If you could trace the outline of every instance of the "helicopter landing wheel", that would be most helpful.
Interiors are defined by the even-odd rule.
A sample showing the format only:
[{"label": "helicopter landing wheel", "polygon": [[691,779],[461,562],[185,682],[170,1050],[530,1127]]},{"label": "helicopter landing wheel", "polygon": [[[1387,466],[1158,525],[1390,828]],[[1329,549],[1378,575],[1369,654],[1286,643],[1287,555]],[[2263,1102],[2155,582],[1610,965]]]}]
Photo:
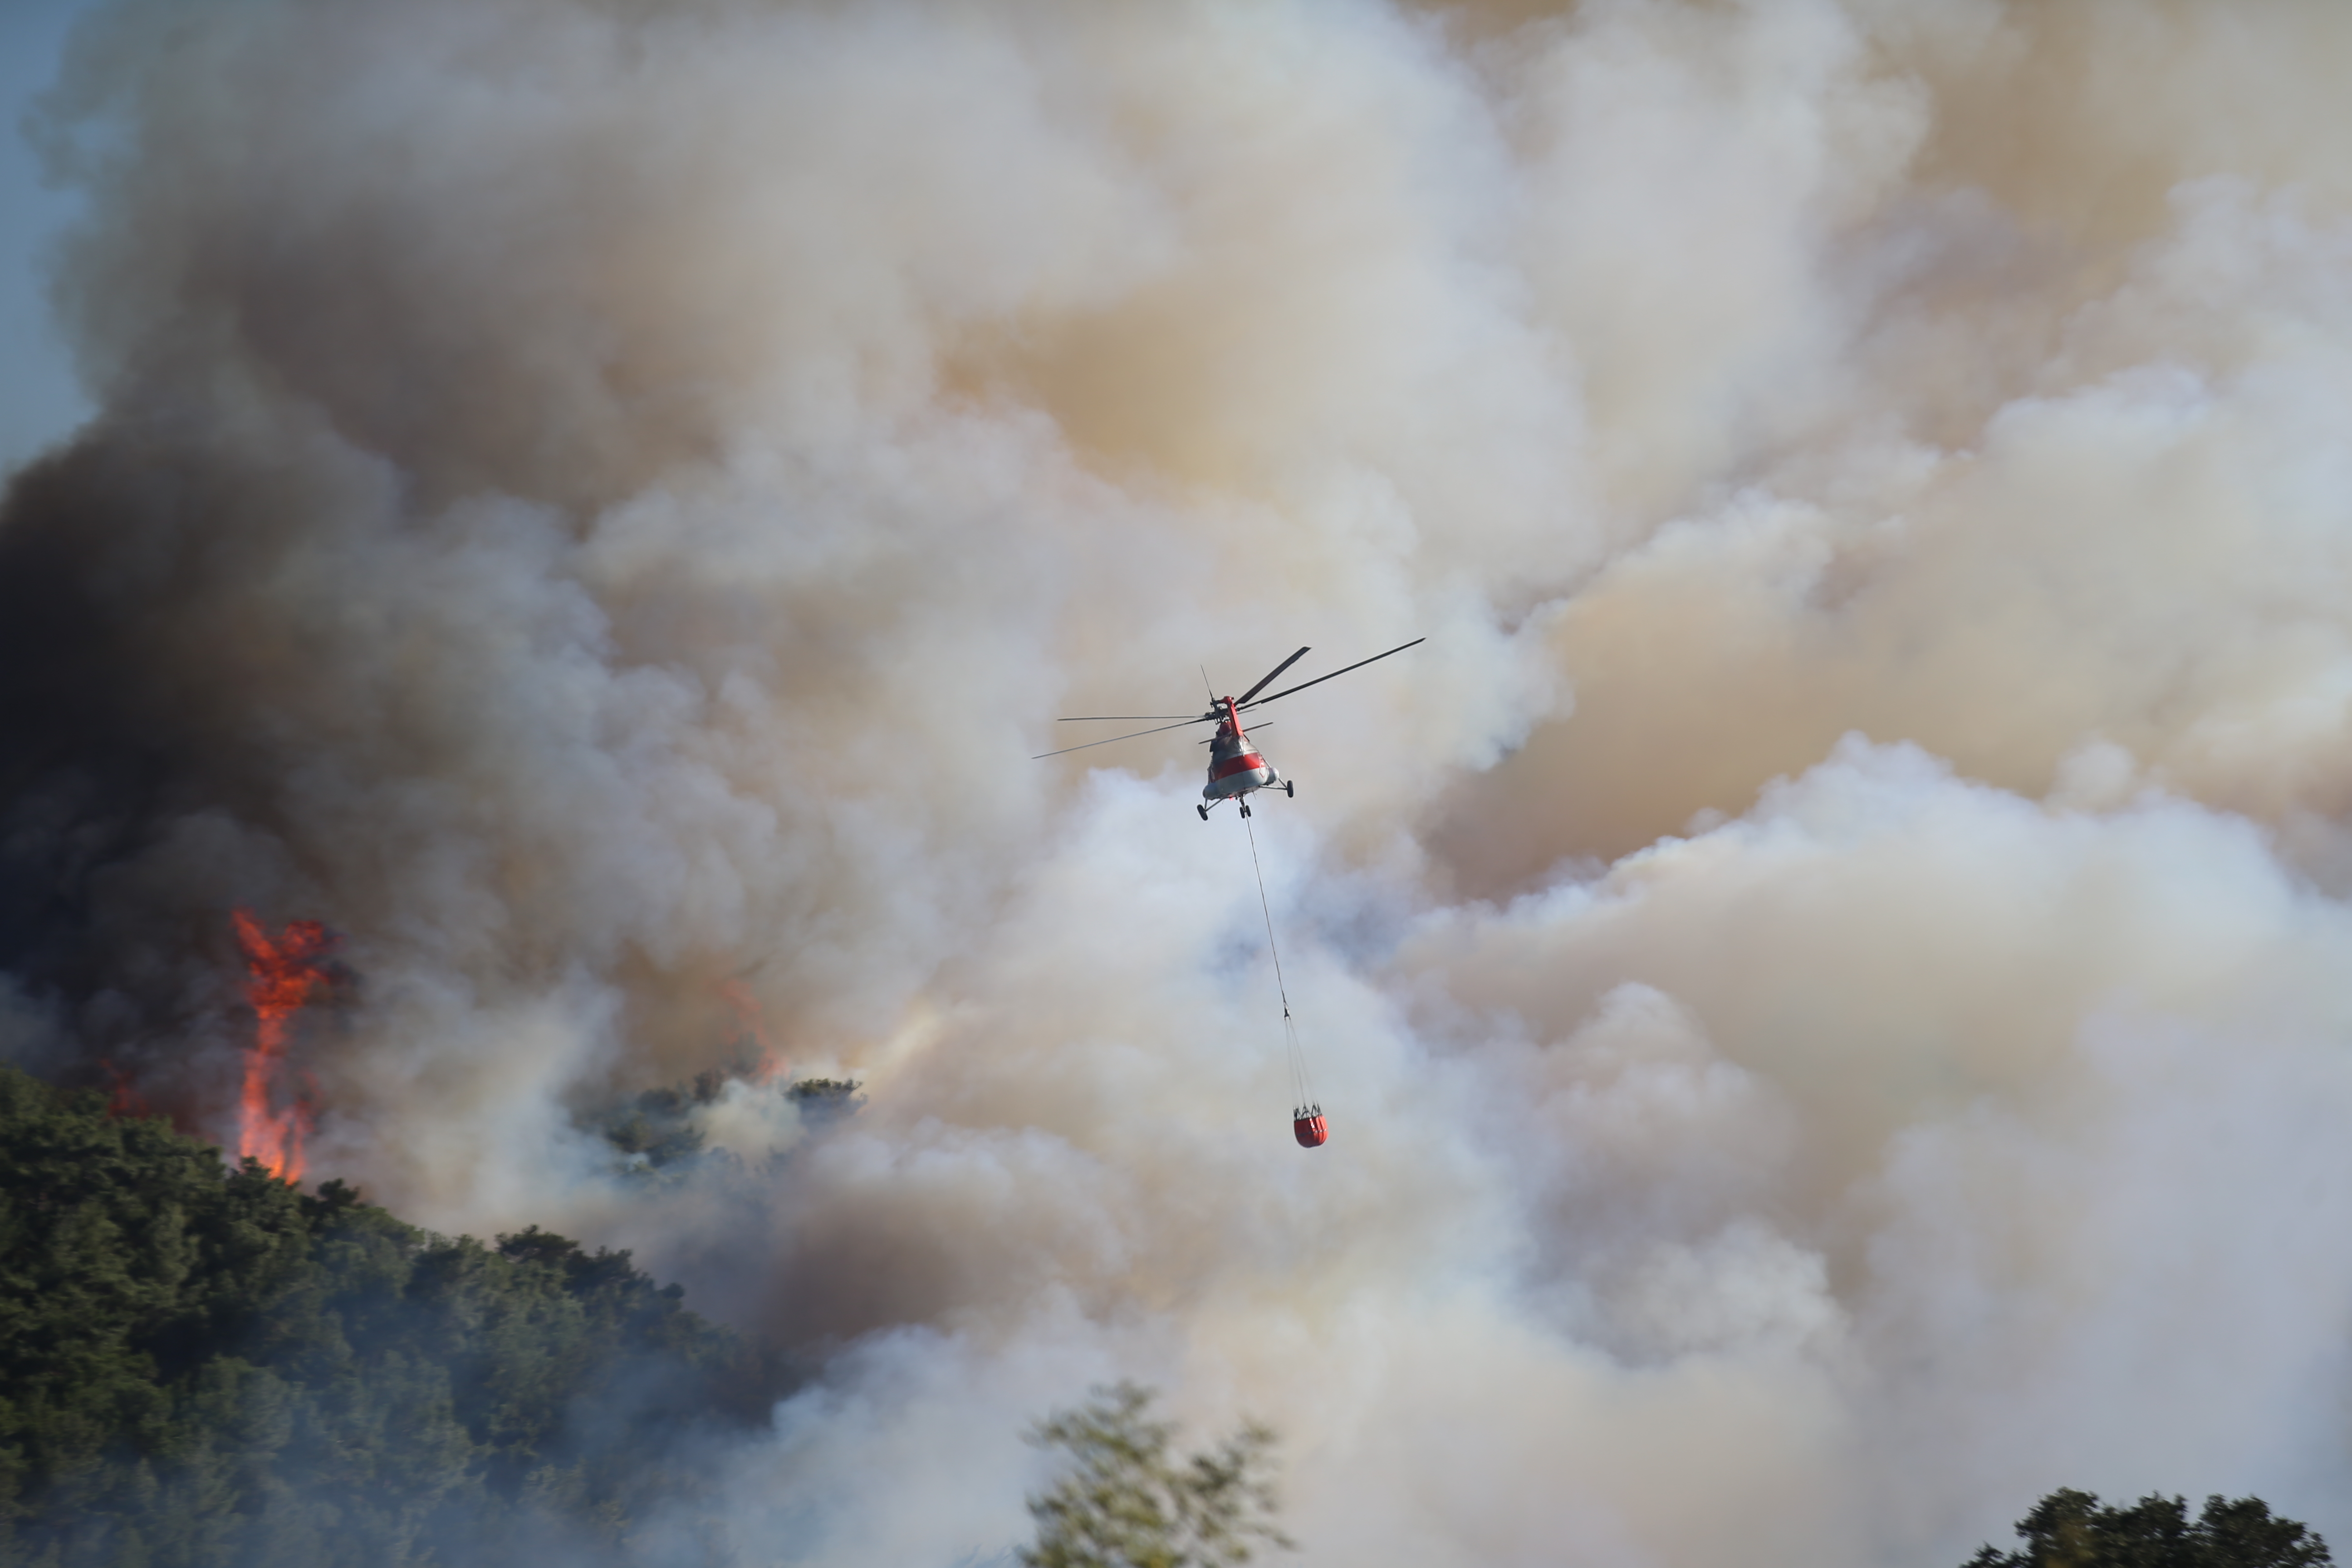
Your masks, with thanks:
[{"label": "helicopter landing wheel", "polygon": [[1240,805],[1239,810],[1242,816],[1248,817],[1252,816],[1252,812],[1245,801]]},{"label": "helicopter landing wheel", "polygon": [[1286,780],[1284,785],[1286,797],[1295,797],[1295,781]]},{"label": "helicopter landing wheel", "polygon": [[1206,804],[1196,805],[1196,809],[1202,820],[1205,822],[1209,816],[1209,809]]}]

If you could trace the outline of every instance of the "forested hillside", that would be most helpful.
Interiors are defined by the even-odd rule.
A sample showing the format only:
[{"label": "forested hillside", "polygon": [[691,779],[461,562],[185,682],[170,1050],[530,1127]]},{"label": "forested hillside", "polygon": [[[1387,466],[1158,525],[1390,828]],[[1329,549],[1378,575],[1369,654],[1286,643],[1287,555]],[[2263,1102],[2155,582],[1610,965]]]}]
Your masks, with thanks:
[{"label": "forested hillside", "polygon": [[751,1352],[632,1267],[628,1253],[593,1252],[535,1228],[484,1245],[421,1232],[331,1181],[310,1196],[154,1120],[115,1119],[100,1094],[68,1092],[0,1068],[0,1561],[29,1564],[322,1565],[602,1561],[658,1509],[690,1519],[703,1487],[695,1461],[712,1440],[763,1417],[772,1384]]}]

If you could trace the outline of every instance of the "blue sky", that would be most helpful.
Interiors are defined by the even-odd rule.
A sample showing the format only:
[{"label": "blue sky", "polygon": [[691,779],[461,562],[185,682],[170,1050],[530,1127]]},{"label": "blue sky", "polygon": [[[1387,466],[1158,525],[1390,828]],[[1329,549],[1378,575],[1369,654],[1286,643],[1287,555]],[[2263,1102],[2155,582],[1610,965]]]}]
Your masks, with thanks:
[{"label": "blue sky", "polygon": [[6,135],[0,137],[0,468],[12,469],[77,425],[90,411],[48,310],[46,258],[54,237],[77,208],[74,198],[47,187],[21,128],[26,110],[55,74],[59,51],[74,16],[90,7],[91,0],[8,0],[0,6],[0,105],[5,105]]}]

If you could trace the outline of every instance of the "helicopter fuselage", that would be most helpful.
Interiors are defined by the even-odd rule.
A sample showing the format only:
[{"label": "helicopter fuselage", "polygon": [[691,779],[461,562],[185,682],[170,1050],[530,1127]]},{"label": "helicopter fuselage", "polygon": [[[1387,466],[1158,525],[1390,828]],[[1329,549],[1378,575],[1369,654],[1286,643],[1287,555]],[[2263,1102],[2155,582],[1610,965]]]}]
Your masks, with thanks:
[{"label": "helicopter fuselage", "polygon": [[1239,720],[1234,698],[1220,700],[1226,710],[1212,741],[1207,781],[1202,792],[1203,799],[1212,802],[1245,794],[1282,783],[1278,771],[1257,752]]}]

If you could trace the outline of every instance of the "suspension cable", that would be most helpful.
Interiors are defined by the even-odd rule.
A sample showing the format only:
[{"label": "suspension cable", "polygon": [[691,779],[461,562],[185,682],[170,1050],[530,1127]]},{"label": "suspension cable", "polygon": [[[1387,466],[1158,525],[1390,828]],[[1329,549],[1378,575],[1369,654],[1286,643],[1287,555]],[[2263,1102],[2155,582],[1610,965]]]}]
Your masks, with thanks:
[{"label": "suspension cable", "polygon": [[1262,913],[1264,917],[1280,997],[1287,1058],[1294,1089],[1295,1114],[1320,1113],[1307,1069],[1288,999],[1264,880],[1262,864],[1255,842],[1254,826],[1248,816],[1244,817],[1260,894]]},{"label": "suspension cable", "polygon": [[1262,867],[1255,843],[1254,826],[1247,816],[1243,818],[1249,838],[1254,868],[1261,895],[1261,905],[1269,939],[1269,947],[1276,974],[1278,994],[1281,997],[1284,1017],[1288,1018],[1290,1015],[1278,952],[1264,882]]}]

